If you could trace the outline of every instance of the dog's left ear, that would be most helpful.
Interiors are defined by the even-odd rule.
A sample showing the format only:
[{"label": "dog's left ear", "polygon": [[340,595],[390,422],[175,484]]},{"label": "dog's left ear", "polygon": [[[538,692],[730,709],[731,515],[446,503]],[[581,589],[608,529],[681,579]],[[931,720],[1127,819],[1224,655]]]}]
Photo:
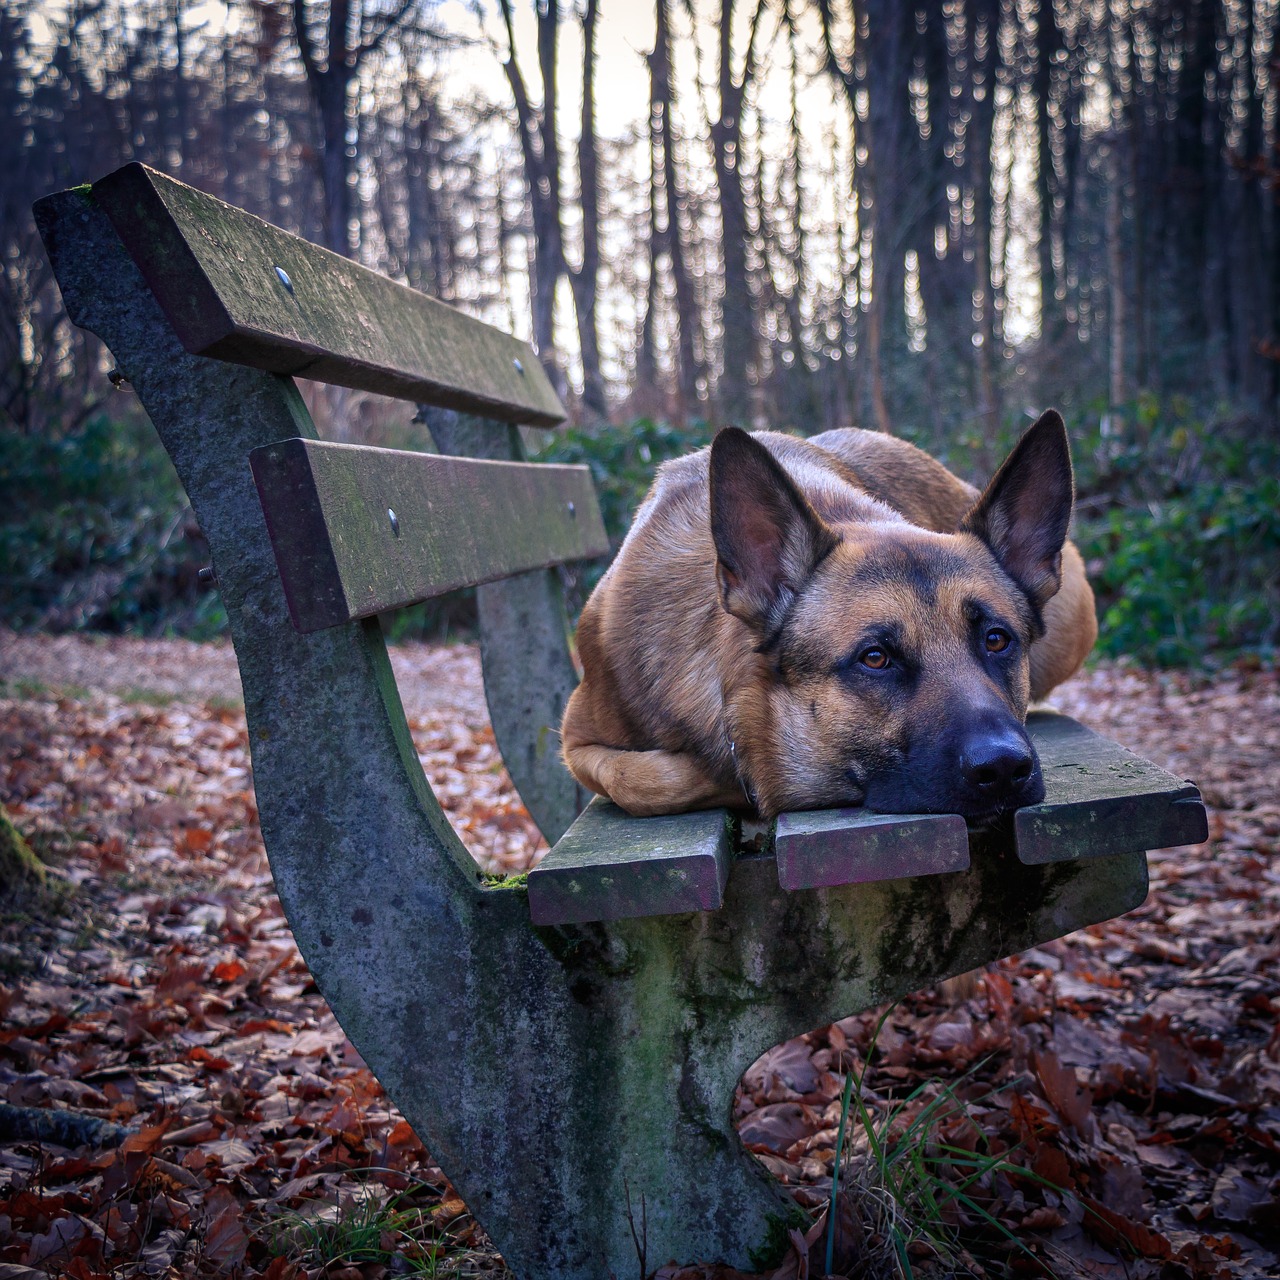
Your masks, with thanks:
[{"label": "dog's left ear", "polygon": [[769,450],[740,428],[728,427],[717,433],[710,451],[710,524],[717,555],[716,573],[723,608],[768,637],[817,565],[838,541]]},{"label": "dog's left ear", "polygon": [[1074,484],[1066,429],[1061,415],[1051,408],[1026,432],[997,472],[975,507],[961,520],[960,531],[974,534],[986,542],[1004,568],[1038,608],[1042,608],[1058,591],[1061,583],[1061,550],[1066,539],[1074,497]]}]

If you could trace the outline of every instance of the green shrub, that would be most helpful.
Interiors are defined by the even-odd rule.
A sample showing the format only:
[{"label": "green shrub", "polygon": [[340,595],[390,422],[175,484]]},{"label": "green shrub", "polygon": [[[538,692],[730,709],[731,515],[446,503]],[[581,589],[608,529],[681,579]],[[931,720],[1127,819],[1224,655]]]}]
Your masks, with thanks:
[{"label": "green shrub", "polygon": [[537,461],[587,465],[591,470],[607,531],[615,548],[620,544],[659,464],[709,444],[715,431],[701,420],[685,430],[644,418],[620,425],[608,425],[592,429],[572,428],[549,435],[545,446],[535,454]]},{"label": "green shrub", "polygon": [[1101,653],[1165,665],[1223,661],[1243,651],[1273,655],[1280,635],[1280,439],[1249,419],[1193,420],[1186,405],[1139,401],[1123,425],[1072,435],[1077,458],[1078,514],[1076,535],[1098,598]]},{"label": "green shrub", "polygon": [[[1097,404],[1079,409],[1070,424],[1078,493],[1077,537],[1098,596],[1102,653],[1167,664],[1217,662],[1243,651],[1273,655],[1280,632],[1280,443],[1273,429],[1244,416],[1199,417],[1186,401],[1143,398],[1110,417]],[[0,433],[0,615],[7,625],[212,635],[226,626],[219,598],[195,577],[209,556],[171,463],[147,420],[97,415],[63,439]],[[708,443],[714,431],[703,421],[683,430],[648,418],[626,424],[550,433],[537,459],[590,467],[612,545],[619,546],[659,464]],[[902,434],[942,458],[958,473],[980,483],[1030,419],[1010,419],[995,438],[933,439],[929,431],[903,423]],[[474,593],[463,593],[397,613],[387,627],[392,638],[439,638],[474,627]],[[570,567],[567,598],[575,615],[603,571],[604,561]]]},{"label": "green shrub", "polygon": [[217,594],[197,581],[198,570],[209,561],[208,549],[190,510],[174,469],[150,423],[138,416],[115,420],[99,413],[62,438],[5,432],[0,437],[0,614],[7,625],[60,630],[90,628],[114,631],[174,631],[197,636],[217,634],[226,624]]},{"label": "green shrub", "polygon": [[[628,424],[603,426],[590,429],[572,428],[552,434],[535,456],[538,461],[585,465],[590,468],[607,532],[614,551],[619,547],[660,463],[709,444],[714,431],[707,423],[698,421],[685,430],[644,417]],[[566,600],[574,620],[607,565],[607,560],[571,566],[566,572]]]},{"label": "green shrub", "polygon": [[[1280,439],[1250,418],[1221,416],[1200,422],[1185,401],[1142,398],[1117,415],[1107,415],[1099,405],[1085,407],[1069,425],[1078,487],[1077,537],[1098,597],[1101,654],[1160,664],[1203,663],[1206,653],[1221,661],[1243,651],[1273,654],[1280,626]],[[629,424],[556,433],[539,453],[539,460],[585,464],[591,467],[610,539],[617,548],[660,463],[708,443],[714,431],[703,422],[686,431],[644,419]],[[905,423],[901,434],[945,460],[958,473],[980,484],[1031,420],[1007,420],[995,440],[963,439],[939,441]],[[604,569],[597,563],[576,574],[571,601],[576,611]]]}]

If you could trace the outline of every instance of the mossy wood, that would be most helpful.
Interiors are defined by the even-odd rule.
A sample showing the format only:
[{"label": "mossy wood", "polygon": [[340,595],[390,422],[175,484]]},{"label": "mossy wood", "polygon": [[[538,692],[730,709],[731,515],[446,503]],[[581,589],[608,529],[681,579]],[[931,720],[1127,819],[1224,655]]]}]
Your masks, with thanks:
[{"label": "mossy wood", "polygon": [[1069,717],[1050,712],[1032,712],[1027,722],[1039,755],[1046,791],[1044,803],[1018,810],[1013,817],[1017,854],[1025,863],[1036,864],[1200,843],[1208,838],[1207,815],[1197,788],[1111,741],[1094,734]]},{"label": "mossy wood", "polygon": [[93,191],[187,351],[262,369],[413,400],[430,401],[509,422],[549,428],[562,422],[565,414],[543,368],[528,344],[141,164],[130,163],[94,184]]},{"label": "mossy wood", "polygon": [[[781,890],[773,856],[737,856],[731,867],[721,909],[553,928],[533,925],[525,889],[486,887],[425,781],[406,724],[378,623],[370,618],[303,635],[292,626],[247,460],[251,450],[290,437],[315,437],[301,397],[288,377],[191,355],[185,350],[94,194],[77,189],[39,202],[36,217],[72,318],[105,340],[166,443],[210,547],[241,671],[262,830],[282,903],[304,956],[340,1023],[518,1275],[533,1280],[589,1280],[635,1273],[634,1220],[651,1260],[719,1258],[744,1268],[790,1203],[775,1181],[743,1150],[730,1119],[735,1081],[762,1050],[790,1036],[1138,905],[1147,893],[1143,854],[1027,866],[999,845],[978,849],[967,872],[794,892]],[[526,667],[522,678],[537,683],[545,672]]]},{"label": "mossy wood", "polygon": [[630,817],[612,803],[597,797],[528,877],[529,903],[533,924],[559,925],[718,909],[722,904],[733,850],[733,822],[725,810],[638,819]]},{"label": "mossy wood", "polygon": [[311,631],[408,605],[452,590],[607,552],[609,545],[587,467],[472,460],[295,438],[254,450],[250,458],[292,618],[300,631]]}]

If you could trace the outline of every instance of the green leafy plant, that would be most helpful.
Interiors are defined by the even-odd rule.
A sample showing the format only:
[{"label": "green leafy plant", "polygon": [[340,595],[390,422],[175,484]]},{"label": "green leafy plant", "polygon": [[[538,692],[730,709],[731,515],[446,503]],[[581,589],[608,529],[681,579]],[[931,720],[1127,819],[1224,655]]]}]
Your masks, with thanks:
[{"label": "green leafy plant", "polygon": [[208,563],[208,548],[190,512],[179,479],[152,426],[138,415],[111,418],[99,413],[65,436],[30,435],[4,430],[0,438],[0,606],[7,624],[61,630],[87,628],[151,632],[174,630],[199,638],[219,634],[226,623],[218,593],[198,580],[199,569]]},{"label": "green leafy plant", "polygon": [[1099,416],[1073,432],[1079,498],[1076,536],[1099,601],[1099,653],[1164,665],[1200,665],[1228,660],[1243,652],[1273,654],[1280,639],[1280,438],[1248,418],[1195,419],[1186,403],[1175,400],[1166,405],[1145,397],[1120,416]]}]

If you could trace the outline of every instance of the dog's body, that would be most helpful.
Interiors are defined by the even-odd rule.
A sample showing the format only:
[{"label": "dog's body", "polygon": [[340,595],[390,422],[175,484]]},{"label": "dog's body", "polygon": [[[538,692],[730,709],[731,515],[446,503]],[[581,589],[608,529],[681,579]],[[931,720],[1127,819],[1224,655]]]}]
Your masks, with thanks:
[{"label": "dog's body", "polygon": [[1038,698],[1077,670],[1096,638],[1094,604],[1078,552],[1064,540],[1073,496],[1062,419],[1050,412],[1030,430],[983,496],[914,446],[879,433],[842,429],[804,440],[771,433],[720,432],[713,447],[663,465],[616,559],[583,610],[577,641],[584,677],[567,708],[562,729],[565,758],[576,778],[637,816],[716,806],[755,807],[766,817],[790,809],[865,803],[892,812],[951,811],[977,817],[1042,798],[1038,764],[1021,727],[1029,698]]}]

